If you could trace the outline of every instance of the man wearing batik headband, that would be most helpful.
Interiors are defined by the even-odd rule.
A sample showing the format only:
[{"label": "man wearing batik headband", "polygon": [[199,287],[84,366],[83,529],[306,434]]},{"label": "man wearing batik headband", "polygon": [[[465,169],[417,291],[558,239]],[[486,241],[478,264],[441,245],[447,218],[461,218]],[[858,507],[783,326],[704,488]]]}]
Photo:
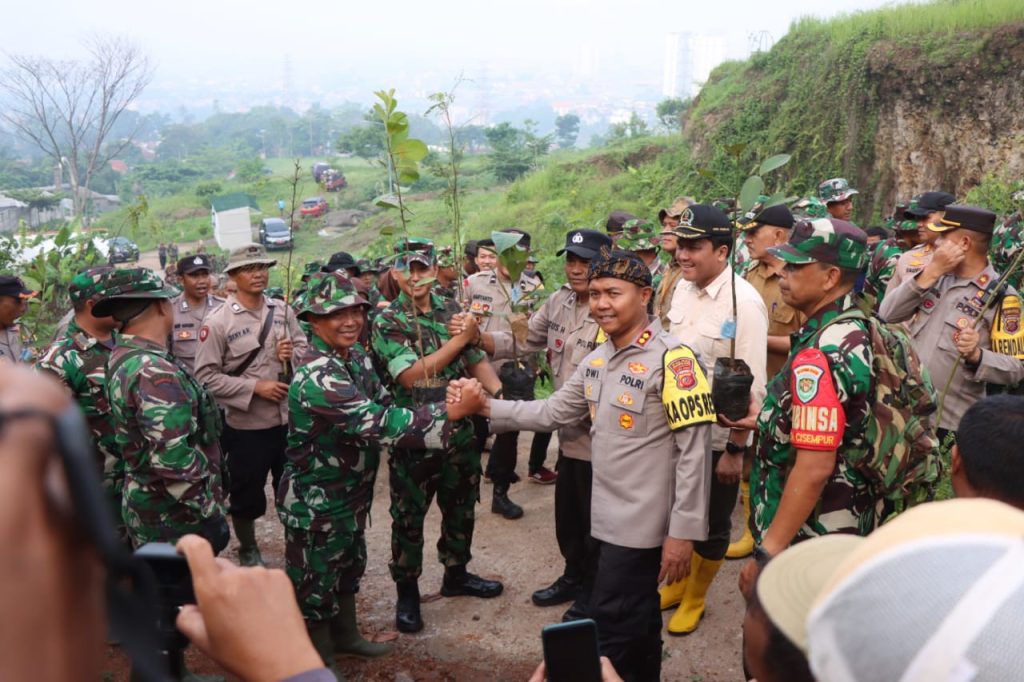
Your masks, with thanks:
[{"label": "man wearing batik headband", "polygon": [[839,317],[856,306],[852,288],[867,259],[866,234],[854,225],[831,217],[796,223],[787,243],[769,250],[771,254],[785,263],[780,287],[784,301],[809,319],[794,336],[789,359],[776,376],[769,381],[763,407],[752,403],[753,413],[736,423],[720,418],[726,425],[758,428],[758,447],[751,475],[752,530],[756,544],[753,557],[742,568],[740,583],[746,593],[758,573],[758,561],[779,553],[795,541],[836,532],[867,534],[880,522],[881,501],[868,480],[847,460],[845,452],[862,452],[871,445],[865,436],[874,398],[872,372],[874,356],[867,321],[861,316]]},{"label": "man wearing batik headband", "polygon": [[1001,300],[987,309],[981,321],[982,309],[998,283],[998,275],[987,259],[996,216],[990,211],[972,206],[948,205],[939,223],[929,228],[938,235],[930,260],[920,273],[888,292],[879,312],[882,318],[891,322],[909,321],[909,330],[924,366],[928,369],[937,388],[943,387],[955,367],[956,374],[946,394],[938,424],[940,438],[950,431],[955,431],[966,410],[985,395],[987,383],[1013,385],[1024,380],[1024,335],[1020,322],[1021,303],[1018,293],[1011,286],[1002,292]]},{"label": "man wearing batik headband", "polygon": [[[590,312],[608,339],[585,357],[572,377],[546,401],[502,401],[481,397],[480,411],[490,417],[495,432],[517,429],[549,431],[590,416],[593,454],[591,534],[600,544],[596,577],[589,614],[597,623],[602,654],[607,655],[625,680],[660,680],[662,624],[656,587],[661,580],[676,582],[689,572],[694,541],[706,539],[710,475],[710,427],[715,417],[707,377],[696,353],[663,331],[659,320],[646,314],[652,291],[650,269],[635,253],[604,247],[591,261],[588,272]],[[466,399],[455,387],[452,391],[452,400]]]}]

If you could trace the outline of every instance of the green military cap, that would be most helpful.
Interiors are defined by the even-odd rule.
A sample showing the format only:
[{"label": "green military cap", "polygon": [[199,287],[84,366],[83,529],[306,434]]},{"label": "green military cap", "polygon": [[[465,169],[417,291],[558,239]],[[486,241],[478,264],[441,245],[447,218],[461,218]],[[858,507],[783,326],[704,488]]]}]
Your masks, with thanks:
[{"label": "green military cap", "polygon": [[453,248],[450,246],[445,246],[437,250],[437,263],[440,268],[450,268],[454,267]]},{"label": "green military cap", "polygon": [[588,269],[588,280],[608,277],[622,280],[633,283],[641,287],[652,287],[652,277],[649,267],[632,251],[603,246],[595,257],[591,259]]},{"label": "green military cap", "polygon": [[429,267],[435,264],[435,251],[433,242],[429,239],[418,237],[410,237],[396,242],[393,248],[394,253],[398,256],[395,261],[396,267],[402,269],[412,262],[419,262]]},{"label": "green military cap", "polygon": [[122,300],[167,299],[177,296],[181,292],[176,288],[167,284],[149,268],[118,269],[110,275],[105,285],[104,295],[94,307],[92,312],[95,317],[105,317],[109,315],[115,303]]},{"label": "green military cap", "polygon": [[105,296],[113,274],[118,271],[112,266],[105,265],[90,268],[79,272],[72,280],[69,285],[68,291],[71,303],[78,303],[92,299],[98,301]]},{"label": "green military cap", "polygon": [[262,265],[271,266],[276,265],[277,260],[268,257],[265,247],[259,244],[249,244],[233,250],[232,250],[229,257],[227,266],[223,269],[225,273],[229,273],[236,269],[242,268],[251,265]]},{"label": "green military cap", "polygon": [[727,215],[721,210],[713,206],[705,204],[695,204],[682,210],[678,217],[679,225],[672,230],[672,234],[682,239],[692,240],[709,238],[715,236],[729,236],[732,232],[732,224]]},{"label": "green military cap", "polygon": [[649,220],[635,218],[627,221],[623,224],[622,235],[619,244],[622,248],[633,251],[652,250],[657,249],[657,236],[660,230]]},{"label": "green military cap", "polygon": [[857,190],[850,187],[849,182],[844,178],[834,178],[821,182],[818,187],[818,198],[826,204],[845,201],[854,195],[859,194]]},{"label": "green military cap", "polygon": [[317,273],[309,280],[309,286],[297,311],[297,316],[301,319],[305,319],[309,315],[328,315],[338,310],[355,306],[370,307],[369,302],[360,295],[353,284],[344,271],[340,270],[328,273]]},{"label": "green military cap", "polygon": [[303,272],[303,277],[307,278],[316,273],[321,271],[323,264],[319,261],[312,261],[305,264]]},{"label": "green military cap", "polygon": [[861,229],[849,222],[832,218],[823,218],[810,221],[801,221],[796,224],[787,243],[769,249],[770,253],[787,263],[800,265],[818,262],[834,265],[845,269],[856,270],[861,268],[867,263],[867,236]]},{"label": "green military cap", "polygon": [[268,298],[272,298],[284,301],[285,293],[283,287],[270,287],[265,289],[264,293]]},{"label": "green military cap", "polygon": [[824,203],[816,197],[806,197],[793,204],[794,213],[797,219],[803,219],[810,220],[828,217],[828,212]]}]

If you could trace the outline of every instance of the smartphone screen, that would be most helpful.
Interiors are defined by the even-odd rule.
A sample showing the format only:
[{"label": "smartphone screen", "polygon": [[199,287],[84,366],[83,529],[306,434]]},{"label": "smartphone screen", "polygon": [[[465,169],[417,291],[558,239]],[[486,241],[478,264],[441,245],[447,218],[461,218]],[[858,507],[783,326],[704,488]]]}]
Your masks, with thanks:
[{"label": "smartphone screen", "polygon": [[549,682],[601,682],[601,674],[596,623],[592,620],[586,619],[546,626],[542,631],[542,639],[546,671]]}]

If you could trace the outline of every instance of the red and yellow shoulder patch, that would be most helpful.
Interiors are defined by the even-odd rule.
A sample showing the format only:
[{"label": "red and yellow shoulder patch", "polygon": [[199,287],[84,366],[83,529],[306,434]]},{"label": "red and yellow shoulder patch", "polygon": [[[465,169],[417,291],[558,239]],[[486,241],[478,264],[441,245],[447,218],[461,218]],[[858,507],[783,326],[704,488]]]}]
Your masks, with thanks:
[{"label": "red and yellow shoulder patch", "polygon": [[845,412],[837,394],[826,356],[818,349],[806,349],[797,353],[792,366],[792,423],[790,437],[791,445],[800,449],[823,451],[837,450],[841,442],[846,422]]}]

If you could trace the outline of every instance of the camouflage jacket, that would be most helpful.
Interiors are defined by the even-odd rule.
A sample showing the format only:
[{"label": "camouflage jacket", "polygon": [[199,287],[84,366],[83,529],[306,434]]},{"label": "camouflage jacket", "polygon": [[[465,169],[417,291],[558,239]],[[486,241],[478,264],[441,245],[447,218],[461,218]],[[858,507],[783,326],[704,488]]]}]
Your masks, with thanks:
[{"label": "camouflage jacket", "polygon": [[116,438],[125,466],[122,514],[130,537],[136,545],[152,541],[173,541],[190,532],[200,532],[205,522],[224,513],[222,488],[220,479],[219,414],[212,398],[180,365],[176,364],[167,350],[158,344],[138,336],[118,334],[108,362],[106,391],[111,417],[118,426]]},{"label": "camouflage jacket", "polygon": [[119,494],[123,478],[123,463],[119,457],[116,439],[116,426],[112,419],[105,391],[105,366],[114,341],[104,343],[89,335],[73,320],[69,324],[63,337],[50,346],[36,364],[36,369],[51,373],[69,388],[74,399],[84,414],[90,427],[105,487]]},{"label": "camouflage jacket", "polygon": [[[1024,223],[1019,215],[1014,215],[1004,221],[998,222],[995,226],[989,252],[990,260],[993,267],[1000,275],[1004,275],[1024,244],[1024,238],[1021,233],[1024,229]],[[1024,280],[1024,268],[1019,268],[1010,276],[1008,283],[1016,290],[1021,291]]]},{"label": "camouflage jacket", "polygon": [[888,284],[892,277],[899,259],[903,252],[895,238],[890,238],[876,245],[869,262],[863,290],[861,296],[867,309],[877,311],[884,297]]},{"label": "camouflage jacket", "polygon": [[[371,336],[371,348],[377,359],[380,367],[385,368],[390,379],[389,385],[394,395],[396,405],[409,408],[414,404],[409,391],[398,384],[397,377],[416,363],[420,356],[417,351],[420,335],[423,343],[422,356],[427,356],[435,352],[445,343],[451,339],[446,326],[454,314],[462,312],[455,300],[432,292],[431,297],[432,310],[428,313],[417,314],[419,333],[410,313],[412,302],[403,291],[374,321]],[[454,362],[438,370],[438,378],[449,380],[469,376],[469,366],[485,360],[486,356],[481,350],[467,346]]]},{"label": "camouflage jacket", "polygon": [[451,430],[443,403],[436,403],[412,410],[394,406],[392,399],[375,372],[370,358],[358,344],[352,347],[347,358],[341,356],[316,335],[289,387],[289,428],[284,475],[277,493],[277,509],[282,522],[289,527],[328,532],[334,523],[365,516],[372,500],[373,486],[382,446],[394,445],[407,448],[443,448],[448,446]]},{"label": "camouflage jacket", "polygon": [[[831,382],[845,418],[845,430],[839,425],[837,437],[841,434],[841,441],[837,449],[837,463],[812,514],[803,524],[796,537],[796,541],[835,532],[868,534],[877,524],[877,502],[867,479],[847,463],[843,453],[872,447],[866,434],[874,392],[872,370],[873,354],[869,332],[863,320],[844,320],[830,325],[819,334],[823,326],[854,305],[853,294],[848,294],[819,311],[799,330],[791,335],[792,350],[784,366],[768,383],[767,394],[758,418],[758,447],[751,475],[751,498],[755,540],[759,541],[776,515],[788,475],[796,457],[796,447],[790,444],[793,428],[809,430],[820,425],[793,399],[795,376],[801,376],[806,367],[798,356],[806,349],[819,349],[827,360]],[[821,376],[814,379],[813,391],[822,391],[829,378]]]}]

